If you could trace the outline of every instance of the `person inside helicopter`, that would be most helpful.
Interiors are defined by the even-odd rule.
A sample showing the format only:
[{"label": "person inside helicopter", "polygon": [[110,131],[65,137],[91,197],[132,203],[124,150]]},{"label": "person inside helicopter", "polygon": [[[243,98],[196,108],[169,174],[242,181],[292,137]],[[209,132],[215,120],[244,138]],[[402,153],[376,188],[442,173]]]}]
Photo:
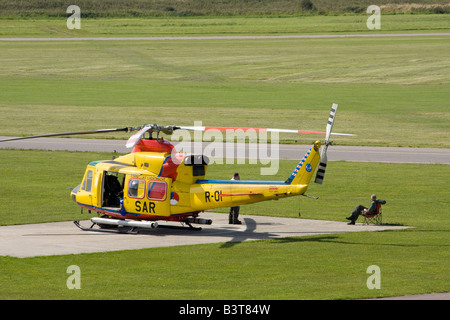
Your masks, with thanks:
[{"label": "person inside helicopter", "polygon": [[103,204],[104,207],[115,207],[120,208],[120,201],[123,197],[123,182],[125,177],[123,175],[121,184],[118,176],[122,174],[117,174],[106,172],[105,175],[104,185]]}]

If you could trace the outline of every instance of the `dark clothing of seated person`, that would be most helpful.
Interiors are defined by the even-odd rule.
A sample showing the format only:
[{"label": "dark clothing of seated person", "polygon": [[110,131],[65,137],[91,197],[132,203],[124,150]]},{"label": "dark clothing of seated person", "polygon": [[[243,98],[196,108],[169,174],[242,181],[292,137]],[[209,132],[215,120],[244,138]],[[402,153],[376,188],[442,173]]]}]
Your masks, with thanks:
[{"label": "dark clothing of seated person", "polygon": [[351,216],[345,218],[351,222],[347,223],[354,226],[355,222],[361,214],[376,214],[377,212],[377,208],[378,204],[386,204],[386,200],[377,199],[375,194],[374,193],[371,197],[372,202],[369,208],[365,207],[361,205],[357,205],[352,211]]}]

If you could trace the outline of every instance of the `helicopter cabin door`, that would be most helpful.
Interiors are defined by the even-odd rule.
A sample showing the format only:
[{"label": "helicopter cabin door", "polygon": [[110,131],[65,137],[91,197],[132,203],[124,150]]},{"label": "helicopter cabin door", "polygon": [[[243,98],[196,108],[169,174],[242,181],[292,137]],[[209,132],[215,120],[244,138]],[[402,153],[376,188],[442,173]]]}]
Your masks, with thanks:
[{"label": "helicopter cabin door", "polygon": [[125,178],[125,174],[120,173],[112,171],[103,171],[102,200],[102,207],[106,208],[120,210],[120,202],[123,197],[124,184]]},{"label": "helicopter cabin door", "polygon": [[171,179],[161,177],[147,176],[127,175],[125,180],[124,201],[124,208],[127,213],[138,215],[142,215],[142,219],[149,219],[156,218],[156,216],[166,217],[170,216],[170,204],[169,206],[170,197]]}]

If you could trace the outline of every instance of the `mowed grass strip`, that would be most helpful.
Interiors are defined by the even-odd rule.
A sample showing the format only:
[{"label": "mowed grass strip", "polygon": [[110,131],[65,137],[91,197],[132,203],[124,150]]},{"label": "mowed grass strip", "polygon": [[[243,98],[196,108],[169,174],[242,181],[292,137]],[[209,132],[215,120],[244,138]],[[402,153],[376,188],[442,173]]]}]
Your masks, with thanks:
[{"label": "mowed grass strip", "polygon": [[[76,42],[0,43],[0,85],[0,116],[6,125],[0,128],[0,135],[26,135],[140,125],[146,123],[156,123],[164,125],[193,125],[194,121],[199,121],[208,126],[233,126],[285,128],[323,131],[331,103],[340,105],[335,131],[359,134],[358,138],[339,137],[335,143],[358,145],[429,147],[449,147],[449,75],[445,71],[449,65],[449,43],[445,37],[402,38],[373,39],[308,39],[183,41],[127,42]],[[280,135],[282,142],[311,142],[316,138],[307,136]]]},{"label": "mowed grass strip", "polygon": [[344,15],[329,15],[325,16],[305,15],[294,16],[290,15],[262,16],[232,16],[180,17],[126,18],[103,18],[97,19],[85,18],[81,12],[81,29],[68,29],[66,24],[68,16],[59,18],[26,18],[4,19],[0,20],[0,37],[110,37],[119,36],[142,37],[218,35],[256,35],[311,34],[366,33],[383,33],[404,32],[408,33],[421,32],[448,32],[450,28],[447,14],[382,15],[381,30],[369,30],[365,24],[370,14]]},{"label": "mowed grass strip", "polygon": [[[321,185],[312,184],[307,193],[320,197],[318,201],[300,197],[240,207],[242,214],[263,214],[296,218],[300,209],[302,219],[321,219],[343,221],[355,204],[368,204],[370,194],[375,192],[379,197],[387,200],[384,210],[384,223],[413,227],[405,231],[323,235],[273,240],[174,247],[104,253],[27,258],[0,257],[2,268],[0,278],[2,299],[347,299],[449,291],[449,225],[444,208],[449,206],[448,171],[445,165],[426,165],[329,162],[325,183]],[[111,154],[10,150],[1,150],[2,163],[0,171],[2,176],[0,209],[2,225],[79,219],[84,217],[69,196],[70,188],[80,183],[85,166],[89,161],[110,158]],[[210,165],[207,177],[226,179],[237,170],[244,179],[259,179],[260,165]],[[369,275],[365,272],[370,265],[379,265],[381,272],[381,290],[369,290],[365,284]],[[65,272],[71,264],[81,268],[81,290],[68,290],[66,284],[69,274]],[[272,179],[284,179],[296,165],[296,161],[282,161],[279,173]]]}]

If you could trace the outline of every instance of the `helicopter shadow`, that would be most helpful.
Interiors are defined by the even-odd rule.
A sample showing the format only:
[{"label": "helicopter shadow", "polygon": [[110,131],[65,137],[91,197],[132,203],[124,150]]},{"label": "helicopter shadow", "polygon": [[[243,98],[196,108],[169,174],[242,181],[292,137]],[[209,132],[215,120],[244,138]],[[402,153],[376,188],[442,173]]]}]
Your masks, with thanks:
[{"label": "helicopter shadow", "polygon": [[[194,241],[194,243],[216,243],[223,242],[219,247],[225,249],[230,248],[242,242],[250,240],[280,240],[295,236],[300,236],[320,234],[324,234],[324,231],[311,231],[313,230],[303,231],[298,230],[296,231],[279,230],[272,232],[268,231],[262,227],[259,231],[257,226],[283,226],[283,224],[272,221],[257,222],[254,218],[244,217],[242,225],[229,225],[223,221],[217,225],[205,226],[201,231],[191,230],[188,227],[183,230],[175,228],[159,228],[148,230],[140,230],[139,234],[149,235],[163,238],[168,236],[170,242],[173,242],[173,246],[185,241],[183,238],[193,237],[194,239],[200,237],[206,240],[203,242]],[[286,237],[282,236],[286,233]]]},{"label": "helicopter shadow", "polygon": [[[232,239],[222,244],[219,248],[230,248],[238,244],[247,240],[270,240],[291,241],[289,239],[293,237],[292,231],[287,233],[286,238],[281,235],[285,232],[279,231],[275,233],[265,231],[261,232],[256,231],[258,225],[280,225],[277,223],[272,223],[268,222],[258,223],[252,218],[243,218],[247,229],[234,233],[234,234]],[[298,236],[305,235],[305,233],[308,233],[308,235],[313,235],[317,232],[310,232],[296,232]],[[318,232],[316,234],[323,234],[323,232]]]},{"label": "helicopter shadow", "polygon": [[[290,234],[285,237],[281,235],[284,232],[277,231],[276,233],[266,232],[256,232],[257,225],[272,225],[278,223],[269,223],[265,222],[261,223],[257,223],[254,219],[248,218],[243,219],[247,228],[243,231],[235,232],[232,239],[222,244],[219,248],[230,248],[244,241],[249,240],[274,240],[287,242],[291,242],[292,236],[292,232],[287,232]],[[304,232],[297,232],[299,236],[304,235]],[[315,232],[306,232],[309,235],[313,235]],[[319,234],[323,234],[323,232],[317,232]],[[330,235],[327,235],[328,240]]]},{"label": "helicopter shadow", "polygon": [[264,232],[260,234],[256,233],[255,232],[257,225],[256,221],[254,219],[248,218],[244,218],[244,221],[246,228],[244,231],[239,232],[235,232],[232,239],[224,243],[219,247],[222,248],[228,248],[232,247],[241,242],[247,240],[254,240],[267,238],[271,236],[270,233]]},{"label": "helicopter shadow", "polygon": [[[220,248],[225,248],[232,247],[240,242],[248,240],[260,240],[274,238],[279,238],[279,234],[268,232],[256,232],[258,223],[253,218],[244,218],[244,223],[236,229],[237,225],[226,225],[224,224],[216,226],[213,225],[205,227],[200,231],[187,229],[181,230],[174,228],[158,228],[150,230],[141,230],[140,228],[139,234],[150,235],[160,237],[169,237],[173,236],[180,237],[206,237],[204,238],[222,237],[228,240]],[[261,223],[265,225],[269,223]],[[243,229],[244,225],[246,229]]]}]

